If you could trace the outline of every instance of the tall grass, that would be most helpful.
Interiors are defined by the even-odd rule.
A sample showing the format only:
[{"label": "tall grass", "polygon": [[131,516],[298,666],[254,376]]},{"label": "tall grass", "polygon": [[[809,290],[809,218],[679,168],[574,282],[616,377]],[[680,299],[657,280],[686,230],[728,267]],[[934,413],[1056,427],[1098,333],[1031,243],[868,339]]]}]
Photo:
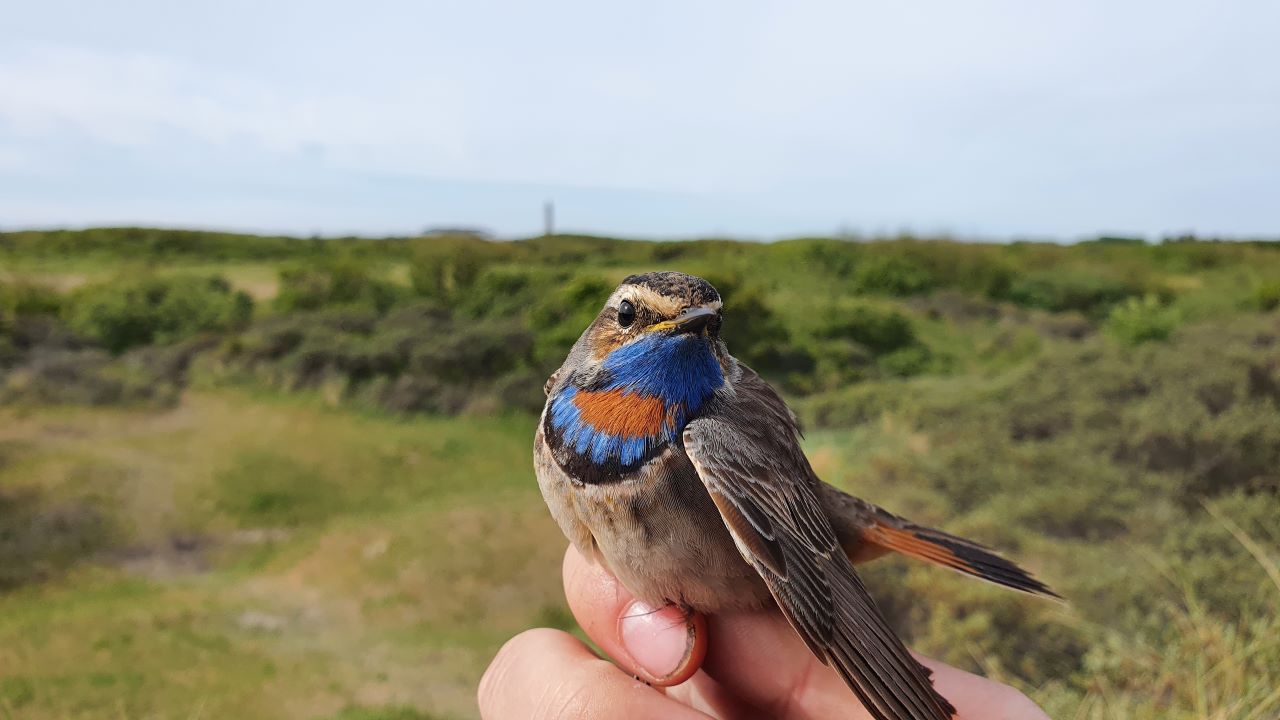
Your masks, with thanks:
[{"label": "tall grass", "polygon": [[[1205,508],[1256,561],[1259,583],[1257,596],[1242,598],[1237,618],[1227,617],[1220,609],[1210,608],[1174,569],[1166,569],[1167,580],[1180,588],[1180,601],[1164,603],[1159,612],[1168,629],[1157,642],[1112,631],[1086,656],[1085,671],[1089,679],[1089,690],[1071,716],[1080,720],[1273,720],[1280,717],[1280,564],[1280,547],[1267,547],[1244,531],[1217,506],[1205,502]],[[1049,690],[1043,700],[1050,706],[1069,705],[1072,699]]]}]

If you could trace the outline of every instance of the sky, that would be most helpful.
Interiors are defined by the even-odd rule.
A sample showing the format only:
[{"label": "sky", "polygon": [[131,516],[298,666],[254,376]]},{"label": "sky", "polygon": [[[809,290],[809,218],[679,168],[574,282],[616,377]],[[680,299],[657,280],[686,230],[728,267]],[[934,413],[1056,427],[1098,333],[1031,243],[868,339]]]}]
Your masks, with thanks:
[{"label": "sky", "polygon": [[768,239],[806,234],[914,232],[1000,240],[1027,238],[1070,240],[1100,234],[1280,237],[1280,4],[1270,0],[1009,2],[703,1],[620,3],[585,0],[410,2],[91,0],[0,1],[0,229],[133,224],[316,234],[407,234],[438,226],[479,227],[508,238],[540,233],[543,202],[554,201],[558,230],[645,237],[729,236]]}]

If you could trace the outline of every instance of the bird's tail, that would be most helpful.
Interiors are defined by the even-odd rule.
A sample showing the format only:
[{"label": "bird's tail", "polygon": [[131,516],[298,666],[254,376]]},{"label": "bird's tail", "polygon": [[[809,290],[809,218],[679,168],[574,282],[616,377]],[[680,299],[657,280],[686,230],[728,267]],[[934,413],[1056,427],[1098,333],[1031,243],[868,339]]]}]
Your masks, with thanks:
[{"label": "bird's tail", "polygon": [[903,521],[899,524],[876,522],[863,529],[861,540],[878,547],[946,567],[971,576],[1026,593],[1062,600],[1059,595],[1019,566],[981,545],[938,530]]},{"label": "bird's tail", "polygon": [[823,502],[838,538],[852,561],[856,564],[893,552],[922,560],[1009,588],[1035,595],[1059,599],[1063,598],[1028,572],[985,546],[939,530],[912,523],[870,503],[850,495],[826,483],[821,483]]}]

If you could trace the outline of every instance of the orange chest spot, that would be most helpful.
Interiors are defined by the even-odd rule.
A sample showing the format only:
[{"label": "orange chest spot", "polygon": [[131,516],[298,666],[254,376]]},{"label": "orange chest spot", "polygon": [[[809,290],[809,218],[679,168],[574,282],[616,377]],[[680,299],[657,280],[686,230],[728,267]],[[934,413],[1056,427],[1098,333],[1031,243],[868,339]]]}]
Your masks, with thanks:
[{"label": "orange chest spot", "polygon": [[613,390],[590,392],[580,391],[573,397],[573,403],[578,409],[584,422],[605,433],[625,438],[638,438],[655,436],[663,432],[672,416],[661,398],[626,393],[618,388]]}]

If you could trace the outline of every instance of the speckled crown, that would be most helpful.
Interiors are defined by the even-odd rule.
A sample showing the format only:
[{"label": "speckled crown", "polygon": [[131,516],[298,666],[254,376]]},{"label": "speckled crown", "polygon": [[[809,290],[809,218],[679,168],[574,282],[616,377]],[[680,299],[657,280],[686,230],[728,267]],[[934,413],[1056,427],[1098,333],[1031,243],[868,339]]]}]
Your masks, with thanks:
[{"label": "speckled crown", "polygon": [[662,295],[684,299],[692,306],[704,305],[721,300],[720,294],[711,284],[702,278],[675,271],[660,271],[628,276],[621,284],[642,286]]}]

